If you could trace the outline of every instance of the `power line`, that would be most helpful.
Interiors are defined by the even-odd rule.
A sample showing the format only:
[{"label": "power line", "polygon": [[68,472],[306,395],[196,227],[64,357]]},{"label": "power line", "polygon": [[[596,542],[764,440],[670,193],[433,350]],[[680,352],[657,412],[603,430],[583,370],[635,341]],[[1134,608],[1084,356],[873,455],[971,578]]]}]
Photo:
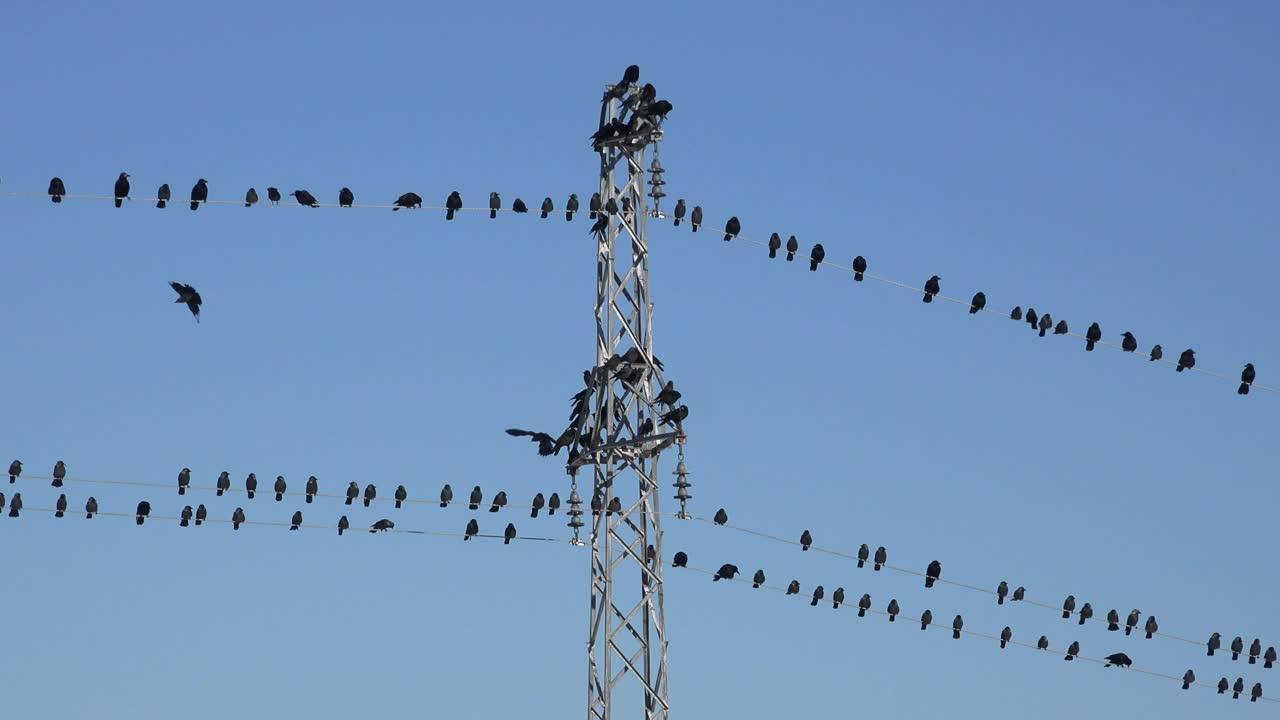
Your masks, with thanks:
[{"label": "power line", "polygon": [[[354,203],[349,206],[343,206],[338,203],[317,202],[317,208],[390,209],[402,209],[447,211],[446,205],[424,205],[420,207],[410,208],[402,208],[394,204],[382,204]],[[0,196],[27,199],[46,199],[50,197],[47,193],[0,191]],[[81,200],[101,200],[114,201],[115,195],[83,194],[69,194],[59,196],[64,199]],[[210,199],[197,202],[202,205],[213,205],[244,206],[244,200]],[[489,212],[493,210],[486,205],[479,206],[465,206],[456,212]],[[312,206],[282,200],[278,206],[313,210]],[[150,197],[140,197],[135,195],[126,199],[143,203],[152,203],[159,202],[160,198]],[[192,202],[189,198],[170,197],[166,202],[179,204]],[[537,204],[529,207],[527,214],[540,214],[541,210]],[[517,213],[509,206],[497,208],[496,212]],[[589,210],[585,207],[573,212],[576,214],[589,214]],[[565,213],[565,209],[561,207],[548,212],[555,213]],[[255,203],[267,207],[276,206],[265,202]]]},{"label": "power line", "polygon": [[[941,628],[952,629],[962,635],[999,642],[1001,638],[997,635],[975,631],[966,627],[956,631],[944,622],[936,623]],[[1155,677],[1182,683],[1184,677],[1152,670],[1131,666],[1127,670]],[[1098,658],[1076,653],[1077,659],[1105,666],[1109,662],[1104,658]],[[919,620],[919,615],[914,618],[902,611],[898,614],[906,622],[898,623],[905,627],[913,627]],[[1010,638],[1008,644],[1039,651],[1037,645]],[[705,575],[715,577],[718,573],[686,564],[685,569]],[[760,588],[786,594],[786,587],[763,583]],[[1216,690],[1216,686],[1199,680],[1191,684],[1198,687]],[[890,618],[890,613],[874,608],[865,609],[870,613]],[[736,583],[753,583],[744,574],[730,579]],[[801,591],[793,594],[812,600],[813,594]],[[1280,700],[1263,696],[1259,699],[1277,704]],[[1059,657],[1056,653],[1041,652],[1049,657]],[[819,601],[829,601],[831,598],[824,597]],[[845,604],[857,605],[856,601]]]},{"label": "power line", "polygon": [[[720,525],[702,516],[687,516],[686,518],[709,525],[726,528],[738,532],[793,546],[801,546],[800,542],[765,532],[728,523]],[[999,597],[997,592],[985,587],[957,580],[939,577],[934,582]],[[1080,617],[1080,610],[1065,611],[1063,607],[1031,599],[1024,599],[1018,602],[1056,612],[1067,612],[1074,617]],[[1165,631],[1157,630],[1153,635],[1201,647],[1207,649],[1207,642],[1187,638]],[[854,561],[858,560],[856,555],[813,544],[810,550]],[[883,568],[899,573],[924,578],[926,574],[916,570],[887,563],[879,563]],[[1101,623],[1107,622],[1105,618],[1095,615],[1085,619]],[[1143,628],[1136,628],[1144,632]]]}]

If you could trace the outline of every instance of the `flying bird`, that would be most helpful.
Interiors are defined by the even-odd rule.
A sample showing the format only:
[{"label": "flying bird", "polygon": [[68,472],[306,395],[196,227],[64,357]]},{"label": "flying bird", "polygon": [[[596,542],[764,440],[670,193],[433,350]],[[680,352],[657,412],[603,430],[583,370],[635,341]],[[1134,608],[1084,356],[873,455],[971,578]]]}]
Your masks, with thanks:
[{"label": "flying bird", "polygon": [[62,198],[67,194],[64,183],[60,177],[53,177],[49,183],[48,192],[53,203],[57,204],[62,202]]},{"label": "flying bird", "polygon": [[684,199],[680,198],[677,202],[673,212],[674,221],[673,225],[677,228],[685,217],[686,213],[686,204]]},{"label": "flying bird", "polygon": [[1150,360],[1154,362],[1163,359],[1163,353],[1161,345],[1157,344],[1152,349],[1150,353]]},{"label": "flying bird", "polygon": [[790,262],[794,261],[795,255],[799,248],[799,243],[795,236],[790,235],[786,247],[787,250],[786,261]]},{"label": "flying bird", "polygon": [[960,639],[961,633],[964,623],[962,616],[958,614],[954,619],[952,627],[953,631],[953,639]]},{"label": "flying bird", "polygon": [[688,557],[686,552],[682,551],[677,551],[673,557],[672,564],[672,568],[683,568],[687,567]]},{"label": "flying bird", "polygon": [[528,213],[528,208],[522,199],[516,198],[512,206],[512,211],[518,213]]},{"label": "flying bird", "polygon": [[722,565],[713,577],[713,581],[718,581],[722,579],[727,579],[732,580],[739,571],[736,565],[727,563]]},{"label": "flying bird", "polygon": [[407,192],[398,197],[394,204],[393,211],[397,211],[400,209],[421,208],[422,204],[422,198],[418,194],[411,192]]},{"label": "flying bird", "polygon": [[358,485],[355,481],[351,481],[347,487],[345,505],[352,505],[353,501],[359,496],[360,490]]},{"label": "flying bird", "polygon": [[295,511],[292,516],[289,530],[294,531],[298,530],[303,522],[303,516],[301,511]]},{"label": "flying bird", "polygon": [[816,271],[825,258],[825,251],[821,243],[816,244],[811,251],[810,260],[810,271]]},{"label": "flying bird", "polygon": [[347,187],[342,187],[339,192],[338,198],[339,206],[342,207],[352,207],[354,203],[354,193]]},{"label": "flying bird", "polygon": [[1080,646],[1079,641],[1073,641],[1070,645],[1064,658],[1064,660],[1070,661],[1075,659],[1075,657],[1079,654]]},{"label": "flying bird", "polygon": [[566,204],[566,210],[565,217],[566,221],[573,221],[573,216],[579,209],[579,200],[577,194],[571,194]]},{"label": "flying bird", "polygon": [[402,504],[407,498],[407,490],[404,485],[399,485],[394,494],[395,504],[395,508],[399,509],[402,508]]},{"label": "flying bird", "polygon": [[811,607],[816,607],[826,594],[822,585],[815,586],[815,588],[811,596]]},{"label": "flying bird", "polygon": [[1086,332],[1086,351],[1092,351],[1097,343],[1101,341],[1102,337],[1102,332],[1098,322],[1093,322]]},{"label": "flying bird", "polygon": [[1188,348],[1181,353],[1176,370],[1177,372],[1181,372],[1185,369],[1195,368],[1195,355],[1194,350]]},{"label": "flying bird", "polygon": [[1126,653],[1118,652],[1105,657],[1106,663],[1103,667],[1110,667],[1112,666],[1128,668],[1132,665],[1132,661]]},{"label": "flying bird", "polygon": [[290,195],[295,197],[300,205],[316,208],[320,206],[315,197],[308,191],[304,189],[299,189],[290,193]]},{"label": "flying bird", "polygon": [[833,609],[838,609],[840,605],[845,601],[845,592],[843,587],[838,587],[832,596],[833,604]]},{"label": "flying bird", "polygon": [[753,576],[752,585],[753,588],[760,588],[766,581],[766,577],[764,572],[762,569],[758,569]]},{"label": "flying bird", "polygon": [[245,198],[245,207],[251,207],[259,202],[259,197],[255,188],[252,187],[246,191]]},{"label": "flying bird", "polygon": [[190,469],[185,467],[179,472],[177,479],[179,495],[184,495],[190,483]]},{"label": "flying bird", "polygon": [[[65,494],[61,494],[55,504],[55,517],[61,518],[65,516],[65,512],[67,508],[67,499]],[[1253,662],[1256,658],[1251,658],[1250,661]]]},{"label": "flying bird", "polygon": [[925,584],[925,588],[932,588],[935,582],[940,576],[942,568],[940,562],[934,559],[928,566],[926,571]]},{"label": "flying bird", "polygon": [[207,181],[201,177],[192,188],[190,199],[190,208],[193,212],[198,209],[200,203],[207,202],[208,196],[208,192]]},{"label": "flying bird", "polygon": [[350,525],[349,521],[346,515],[343,515],[339,520],[337,526],[338,535],[342,536],[347,529],[349,529]]},{"label": "flying bird", "polygon": [[713,520],[714,524],[723,526],[727,523],[729,518],[725,509],[721,508],[715,513]]},{"label": "flying bird", "polygon": [[483,499],[483,495],[480,486],[476,485],[470,493],[468,509],[473,510],[477,510]]},{"label": "flying bird", "polygon": [[931,303],[934,297],[940,293],[940,277],[934,274],[925,284],[924,293],[922,300],[926,303]]},{"label": "flying bird", "polygon": [[972,297],[969,313],[972,314],[976,314],[985,308],[986,302],[985,292],[979,291]]},{"label": "flying bird", "polygon": [[772,233],[768,242],[769,256],[771,259],[776,258],[777,251],[781,248],[781,238],[777,232]]},{"label": "flying bird", "polygon": [[275,481],[274,486],[275,499],[277,502],[282,501],[283,496],[287,489],[286,481],[282,475],[278,475]]},{"label": "flying bird", "polygon": [[145,520],[149,515],[151,511],[150,503],[144,500],[137,505],[135,516],[136,524],[140,526],[144,524]]},{"label": "flying bird", "polygon": [[887,563],[887,550],[882,546],[877,548],[874,557],[873,571],[879,571],[883,565]]},{"label": "flying bird", "polygon": [[788,595],[795,595],[800,593],[800,585],[798,581],[793,579],[789,584],[785,594]]},{"label": "flying bird", "polygon": [[1005,626],[1001,632],[1000,637],[1000,648],[1004,650],[1007,646],[1007,644],[1012,638],[1012,631],[1009,626]]},{"label": "flying bird", "polygon": [[1253,363],[1247,363],[1244,368],[1241,374],[1241,383],[1238,389],[1238,395],[1247,395],[1256,377],[1256,372]]},{"label": "flying bird", "polygon": [[384,518],[377,521],[371,526],[370,531],[371,533],[382,532],[386,532],[395,527],[395,523],[389,519]]},{"label": "flying bird", "polygon": [[546,219],[550,213],[554,211],[554,204],[551,198],[548,196],[543,200],[541,207],[540,219]]},{"label": "flying bird", "polygon": [[697,232],[703,220],[703,212],[701,206],[695,206],[692,212],[690,221],[693,232]]},{"label": "flying bird", "polygon": [[129,179],[129,174],[125,172],[121,172],[115,182],[114,189],[114,204],[116,208],[121,208],[123,200],[129,199],[130,184]]},{"label": "flying bird", "polygon": [[732,216],[726,223],[725,230],[724,241],[728,242],[738,235],[741,229],[741,225],[740,222],[736,216]]},{"label": "flying bird", "polygon": [[803,551],[808,551],[812,544],[812,537],[809,530],[804,530],[800,538],[800,543]]},{"label": "flying bird", "polygon": [[363,503],[365,507],[370,507],[371,502],[375,499],[377,494],[376,486],[371,483],[366,486],[363,497]]},{"label": "flying bird", "polygon": [[858,608],[858,617],[865,617],[866,612],[872,607],[872,600],[870,594],[865,594],[859,599]]},{"label": "flying bird", "polygon": [[171,191],[169,186],[167,183],[160,186],[157,192],[157,203],[156,207],[162,209],[166,207],[167,203],[171,198]]},{"label": "flying bird", "polygon": [[[98,504],[95,498],[91,496],[87,499],[85,507],[86,519],[92,519],[94,515],[98,512]],[[0,499],[0,507],[3,507],[3,501]]]},{"label": "flying bird", "polygon": [[516,538],[517,534],[516,528],[513,523],[509,523],[504,530],[504,545],[509,545],[511,540]]},{"label": "flying bird", "polygon": [[52,481],[51,485],[54,487],[63,487],[63,482],[66,476],[66,466],[62,460],[58,460],[52,470]]},{"label": "flying bird", "polygon": [[496,218],[498,210],[501,210],[501,199],[499,193],[495,192],[491,192],[489,198],[490,219]]},{"label": "flying bird", "polygon": [[237,507],[233,513],[232,518],[233,530],[238,530],[241,524],[242,524],[246,521],[245,514],[242,508]]},{"label": "flying bird", "polygon": [[190,285],[171,281],[170,284],[172,288],[179,296],[174,303],[185,303],[192,314],[198,322],[202,303],[202,299],[198,291]]},{"label": "flying bird", "polygon": [[463,203],[459,192],[455,190],[450,194],[446,200],[446,220],[450,220],[454,219],[455,213],[463,208]]},{"label": "flying bird", "polygon": [[857,567],[862,568],[870,556],[870,551],[868,546],[864,543],[859,548],[857,554]]}]

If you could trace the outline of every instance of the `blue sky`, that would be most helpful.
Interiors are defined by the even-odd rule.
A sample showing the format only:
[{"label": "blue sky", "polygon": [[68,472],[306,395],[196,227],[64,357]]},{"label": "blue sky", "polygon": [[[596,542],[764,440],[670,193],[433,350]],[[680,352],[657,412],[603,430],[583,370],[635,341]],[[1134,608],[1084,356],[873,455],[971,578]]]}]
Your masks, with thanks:
[{"label": "blue sky", "polygon": [[[107,194],[122,169],[141,195],[168,181],[179,198],[202,176],[213,198],[238,199],[248,187],[308,188],[325,202],[349,185],[360,202],[388,202],[410,189],[437,205],[455,188],[474,207],[492,190],[530,202],[593,192],[598,161],[588,148],[601,88],[633,61],[674,105],[662,151],[670,195],[704,206],[710,226],[736,214],[751,238],[794,234],[842,264],[863,253],[877,273],[919,284],[936,272],[949,295],[984,290],[992,307],[1035,306],[1082,329],[1096,319],[1111,340],[1125,329],[1174,353],[1194,346],[1202,366],[1232,374],[1251,360],[1265,383],[1280,376],[1280,342],[1271,322],[1280,182],[1278,8],[1265,2],[1085,4],[661,4],[632,16],[591,4],[434,7],[415,4],[17,5],[5,11],[2,191],[41,191],[59,174],[72,192]],[[1274,544],[1274,394],[1237,397],[1231,384],[1050,337],[882,285],[768,260],[760,249],[654,223],[651,236],[656,348],[687,399],[696,512],[726,507],[737,523],[844,549],[883,544],[902,566],[942,560],[946,576],[993,586],[1002,577],[1055,604],[1069,591],[1099,610],[1141,608],[1173,633],[1280,640],[1267,549]],[[566,486],[563,472],[501,429],[556,424],[592,355],[593,246],[585,222],[471,214],[447,225],[438,213],[127,205],[0,198],[5,399],[0,448],[39,475],[64,458],[72,475],[169,482],[184,465],[205,485],[223,469],[339,491],[351,480],[433,497],[442,483],[507,490],[515,504]],[[583,713],[589,556],[565,545],[246,529],[28,515],[0,520],[5,561],[0,671],[12,717],[292,715],[341,718],[373,712],[547,718]],[[860,710],[884,717],[1033,713],[1044,719],[1145,712],[1171,718],[1266,710],[1135,674],[916,631],[672,570],[667,585],[672,700],[679,717],[775,717]],[[1078,640],[1092,657],[1122,649],[1150,670],[1271,683],[1271,673],[1170,641],[1126,639],[950,587],[924,591],[916,580],[692,523],[669,525],[665,545],[712,569],[722,563],[902,603],[992,634],[1008,623],[1020,639]],[[71,485],[73,509],[92,491],[106,509],[131,509],[142,496],[170,516],[184,504],[173,492]],[[261,497],[245,507],[251,519],[336,521],[339,503],[275,503]],[[393,515],[400,527],[461,531],[467,512],[415,505]],[[199,326],[173,300],[168,280],[193,283],[207,303]],[[53,489],[33,479],[19,486],[29,506],[53,504]],[[564,534],[558,519],[516,519],[523,534]],[[243,498],[197,497],[224,518]],[[357,527],[394,511],[354,510]],[[624,21],[645,30],[624,42]]]}]

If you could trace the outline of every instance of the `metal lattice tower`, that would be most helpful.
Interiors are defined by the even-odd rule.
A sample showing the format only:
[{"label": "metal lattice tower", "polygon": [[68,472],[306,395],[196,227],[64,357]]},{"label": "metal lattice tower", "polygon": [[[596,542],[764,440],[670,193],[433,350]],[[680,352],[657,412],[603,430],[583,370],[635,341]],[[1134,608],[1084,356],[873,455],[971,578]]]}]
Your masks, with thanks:
[{"label": "metal lattice tower", "polygon": [[[652,147],[655,158],[650,180],[655,209],[662,198],[662,169],[656,158],[661,129],[641,122],[641,132],[599,147],[601,212],[609,218],[597,231],[596,362],[589,425],[568,468],[576,495],[578,470],[592,467],[591,536],[588,720],[612,720],[614,707],[642,700],[646,720],[669,718],[667,648],[663,601],[663,564],[658,457],[661,450],[676,443],[683,454],[683,430],[660,426],[654,388],[663,384],[662,368],[653,355],[652,319],[648,267],[646,153]],[[619,117],[640,92],[633,88],[626,98],[608,100],[602,108],[601,127]]]}]

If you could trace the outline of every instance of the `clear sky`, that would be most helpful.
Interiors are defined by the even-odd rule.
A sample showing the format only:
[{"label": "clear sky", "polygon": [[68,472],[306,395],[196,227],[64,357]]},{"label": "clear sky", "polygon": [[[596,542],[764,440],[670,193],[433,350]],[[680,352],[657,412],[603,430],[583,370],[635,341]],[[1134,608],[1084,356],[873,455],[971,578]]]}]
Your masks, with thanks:
[{"label": "clear sky", "polygon": [[[905,3],[401,4],[302,3],[116,4],[78,2],[8,6],[1,34],[0,190],[41,192],[59,174],[71,192],[107,193],[123,169],[141,196],[167,181],[179,199],[203,176],[214,199],[238,199],[248,187],[307,188],[329,203],[344,184],[363,202],[386,203],[410,189],[437,205],[455,188],[474,207],[492,190],[535,203],[595,189],[597,160],[588,147],[602,86],[634,61],[674,106],[662,151],[670,194],[704,206],[711,226],[736,213],[749,237],[795,234],[841,264],[862,253],[878,273],[918,284],[936,272],[949,295],[984,290],[992,307],[1035,306],[1081,330],[1097,319],[1111,341],[1126,329],[1174,354],[1194,346],[1202,366],[1234,375],[1251,360],[1261,382],[1280,382],[1280,338],[1274,322],[1280,180],[1280,7],[1264,2]],[[1199,638],[1214,630],[1280,644],[1274,599],[1276,395],[1236,396],[1233,384],[1053,337],[883,285],[767,259],[757,247],[652,224],[656,348],[691,406],[688,453],[699,514],[726,507],[736,523],[845,549],[886,544],[895,563],[919,568],[940,558],[945,576],[993,587],[1002,577],[1053,604],[1069,592],[1098,609],[1156,613],[1164,630]],[[44,476],[58,458],[77,476],[171,482],[184,465],[205,485],[226,469],[238,485],[249,471],[337,493],[351,480],[433,497],[441,484],[508,491],[514,504],[567,486],[562,470],[501,429],[556,426],[592,357],[594,250],[586,222],[390,211],[128,204],[0,198],[2,453]],[[579,718],[584,712],[589,556],[566,545],[327,533],[84,518],[0,517],[0,677],[6,718],[360,716]],[[1195,718],[1272,711],[1148,677],[901,626],[671,570],[667,590],[673,717],[982,716]],[[724,562],[874,598],[992,633],[1009,623],[1020,640],[1078,641],[1092,657],[1124,649],[1143,668],[1209,680],[1240,675],[1280,694],[1280,676],[1172,641],[1129,638],[951,587],[925,591],[915,580],[694,523],[670,524],[665,545],[707,568]],[[387,515],[406,528],[461,531],[470,513],[418,504],[400,511],[195,494],[220,519],[243,503],[251,519],[370,522]],[[143,497],[169,516],[186,502],[171,490],[69,485],[73,510],[92,492],[105,509],[129,511]],[[514,518],[523,534],[565,535],[562,520],[480,515],[487,532]],[[202,324],[173,302],[170,279],[194,284],[206,299]],[[32,479],[17,485],[29,506],[50,506],[58,491]]]}]

